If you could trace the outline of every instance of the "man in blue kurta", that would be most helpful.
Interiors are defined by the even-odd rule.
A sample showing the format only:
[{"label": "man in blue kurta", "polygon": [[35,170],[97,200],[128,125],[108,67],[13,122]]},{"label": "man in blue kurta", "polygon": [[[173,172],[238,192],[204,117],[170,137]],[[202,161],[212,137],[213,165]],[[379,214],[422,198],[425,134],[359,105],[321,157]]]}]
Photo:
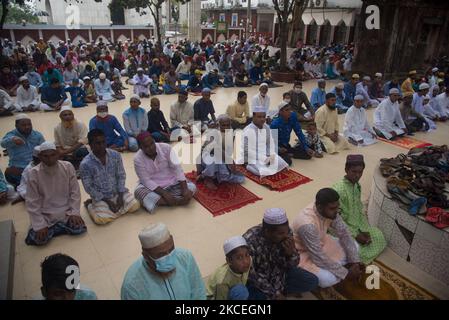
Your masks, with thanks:
[{"label": "man in blue kurta", "polygon": [[[277,131],[279,154],[289,154],[288,158],[292,157],[296,159],[303,159],[307,160],[311,158],[314,152],[308,145],[305,137],[303,133],[296,113],[292,111],[291,105],[284,101],[279,107],[279,116],[272,121],[270,128]],[[293,147],[290,146],[290,139],[293,130],[300,141]],[[285,157],[282,158],[288,162]]]},{"label": "man in blue kurta", "polygon": [[33,130],[31,119],[27,115],[22,113],[17,115],[15,123],[16,129],[13,130],[7,133],[1,141],[1,146],[7,150],[9,157],[9,162],[8,167],[5,171],[5,176],[6,180],[16,187],[20,184],[21,176],[24,169],[31,161],[34,148],[44,142],[45,140],[43,136],[40,132]]},{"label": "man in blue kurta", "polygon": [[106,137],[106,143],[108,148],[121,152],[127,150],[129,146],[128,135],[121,125],[116,117],[108,113],[108,107],[106,101],[98,101],[96,110],[98,114],[90,120],[89,125],[89,130],[95,129],[99,129],[103,131]]},{"label": "man in blue kurta", "polygon": [[121,300],[206,300],[206,292],[204,283],[198,267],[195,260],[190,251],[175,247],[173,239],[165,224],[161,223],[156,223],[149,226],[144,229],[139,233],[139,237],[142,247],[142,256],[137,259],[130,267],[126,273],[123,282],[121,290]]},{"label": "man in blue kurta", "polygon": [[315,110],[316,110],[320,107],[325,104],[326,99],[325,98],[326,93],[325,89],[326,85],[326,81],[323,79],[319,79],[318,82],[318,87],[312,90],[311,98],[310,101],[314,109]]}]

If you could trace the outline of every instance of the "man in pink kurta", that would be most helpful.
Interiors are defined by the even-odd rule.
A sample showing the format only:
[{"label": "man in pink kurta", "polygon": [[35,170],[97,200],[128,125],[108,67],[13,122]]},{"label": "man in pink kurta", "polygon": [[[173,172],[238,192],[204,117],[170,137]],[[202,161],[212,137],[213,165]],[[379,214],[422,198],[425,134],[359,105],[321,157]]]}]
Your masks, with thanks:
[{"label": "man in pink kurta", "polygon": [[[324,188],[317,193],[315,202],[302,210],[294,220],[292,226],[296,246],[300,254],[301,260],[298,266],[314,274],[319,278],[319,286],[324,288],[332,286],[347,278],[355,280],[360,277],[364,267],[360,262],[357,245],[351,235],[348,228],[339,214],[339,195],[335,190],[328,188]],[[335,237],[328,234],[328,230],[332,230]]]},{"label": "man in pink kurta", "polygon": [[58,160],[59,156],[54,143],[49,142],[45,142],[39,146],[39,156],[41,163],[30,169],[28,176],[28,181],[25,200],[26,200],[26,207],[30,217],[31,227],[25,240],[28,245],[41,245],[45,244],[54,237],[63,234],[80,234],[86,231],[86,227],[80,215],[80,191],[75,170],[72,164],[68,162]]},{"label": "man in pink kurta", "polygon": [[187,181],[184,174],[178,159],[175,153],[169,145],[164,143],[156,143],[149,132],[143,132],[137,138],[139,143],[140,149],[135,156],[134,161],[135,170],[139,180],[135,192],[135,196],[151,214],[157,205],[167,205],[171,206],[186,205],[191,199],[196,191],[196,186],[192,183]]}]

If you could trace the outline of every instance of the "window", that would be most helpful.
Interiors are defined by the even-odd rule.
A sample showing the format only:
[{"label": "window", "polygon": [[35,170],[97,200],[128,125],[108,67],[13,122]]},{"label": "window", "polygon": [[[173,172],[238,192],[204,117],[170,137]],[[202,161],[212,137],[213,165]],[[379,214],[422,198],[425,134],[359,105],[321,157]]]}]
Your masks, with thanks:
[{"label": "window", "polygon": [[225,13],[220,13],[219,16],[219,21],[221,22],[225,22]]},{"label": "window", "polygon": [[238,13],[232,13],[231,27],[237,27],[238,25]]}]

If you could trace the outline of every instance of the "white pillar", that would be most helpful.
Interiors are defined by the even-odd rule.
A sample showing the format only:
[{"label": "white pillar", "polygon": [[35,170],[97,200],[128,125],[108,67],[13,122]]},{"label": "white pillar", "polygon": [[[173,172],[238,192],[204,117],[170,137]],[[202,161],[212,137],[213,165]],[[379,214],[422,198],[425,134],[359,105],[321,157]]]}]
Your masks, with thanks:
[{"label": "white pillar", "polygon": [[68,30],[67,29],[63,30],[65,31],[65,41],[67,42],[69,38]]},{"label": "white pillar", "polygon": [[201,0],[191,0],[188,4],[188,36],[189,40],[194,41],[200,41],[201,39]]},{"label": "white pillar", "polygon": [[39,38],[42,38],[43,40],[43,33],[41,29],[38,30]]},{"label": "white pillar", "polygon": [[115,43],[114,34],[114,32],[112,28],[110,30],[110,38],[112,43]]},{"label": "white pillar", "polygon": [[10,29],[10,39],[12,43],[15,43],[16,42],[15,37],[15,35],[13,29]]},{"label": "white pillar", "polygon": [[93,40],[92,29],[91,27],[88,31],[89,37],[89,42],[91,43]]}]

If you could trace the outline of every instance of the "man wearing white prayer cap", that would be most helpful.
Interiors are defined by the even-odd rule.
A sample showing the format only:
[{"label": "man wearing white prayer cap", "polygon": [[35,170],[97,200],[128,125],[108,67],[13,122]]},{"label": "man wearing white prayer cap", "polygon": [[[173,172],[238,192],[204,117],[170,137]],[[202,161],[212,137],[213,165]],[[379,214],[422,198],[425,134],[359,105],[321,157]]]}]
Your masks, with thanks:
[{"label": "man wearing white prayer cap", "polygon": [[371,90],[372,85],[371,82],[371,78],[368,76],[364,76],[361,82],[357,83],[355,95],[362,95],[364,98],[364,105],[366,108],[373,107],[377,107],[379,103],[379,101],[375,98],[371,97],[369,93]]},{"label": "man wearing white prayer cap", "polygon": [[58,114],[61,121],[54,129],[54,140],[59,153],[62,160],[68,161],[72,163],[76,170],[78,169],[80,164],[83,159],[89,152],[86,147],[87,141],[87,126],[82,122],[76,120],[73,112],[71,106],[63,106]]},{"label": "man wearing white prayer cap", "polygon": [[385,98],[384,95],[384,84],[382,78],[382,73],[377,72],[375,75],[374,80],[370,86],[369,85],[369,90],[368,92],[371,99],[374,99],[380,102]]},{"label": "man wearing white prayer cap", "polygon": [[208,279],[206,288],[207,292],[207,298],[213,300],[247,300],[250,295],[246,286],[251,265],[251,258],[246,240],[241,236],[235,236],[228,239],[224,242],[223,248],[226,258],[226,263],[219,267],[215,271]]},{"label": "man wearing white prayer cap", "polygon": [[425,106],[424,100],[427,95],[429,92],[430,87],[428,83],[422,82],[424,83],[419,84],[418,91],[413,94],[412,106],[413,110],[422,116],[423,116],[427,124],[426,127],[427,127],[431,130],[432,130],[436,129],[436,125],[434,121],[430,118],[428,113]]},{"label": "man wearing white prayer cap", "polygon": [[247,285],[249,293],[249,299],[264,300],[283,299],[289,295],[295,295],[313,290],[318,286],[318,280],[316,276],[298,267],[300,260],[299,254],[295,246],[292,230],[290,229],[285,209],[279,208],[268,208],[264,214],[262,224],[251,228],[242,236],[246,239],[252,259],[252,267],[250,271]]},{"label": "man wearing white prayer cap", "polygon": [[204,284],[197,264],[191,252],[185,249],[179,248],[175,248],[173,237],[164,223],[154,223],[143,229],[138,236],[141,243],[142,251],[142,256],[137,259],[129,268],[125,274],[121,289],[121,300],[202,300],[206,299],[206,293]]},{"label": "man wearing white prayer cap", "polygon": [[18,112],[18,108],[16,104],[13,99],[7,91],[0,89],[0,117],[7,116],[11,116],[13,112],[17,110]]},{"label": "man wearing white prayer cap", "polygon": [[123,125],[126,132],[128,134],[129,148],[130,151],[135,152],[139,149],[137,138],[142,132],[146,132],[148,128],[148,117],[146,111],[141,106],[141,99],[138,94],[133,94],[130,98],[130,107],[125,110],[122,115]]},{"label": "man wearing white prayer cap", "polygon": [[343,134],[346,139],[352,144],[358,146],[365,146],[373,144],[377,142],[376,135],[368,121],[365,109],[363,107],[364,101],[364,97],[361,95],[356,95],[354,98],[354,104],[350,107],[346,113],[343,128]]},{"label": "man wearing white prayer cap", "polygon": [[277,110],[270,110],[270,98],[267,93],[268,93],[268,84],[265,83],[261,83],[259,87],[259,93],[252,97],[251,107],[253,108],[257,106],[258,107],[264,107],[266,115],[269,119],[268,120],[268,125],[271,121],[271,116],[277,112]]},{"label": "man wearing white prayer cap", "polygon": [[22,113],[15,115],[15,129],[6,134],[1,141],[1,146],[7,150],[9,157],[9,161],[8,166],[4,173],[7,181],[15,187],[17,187],[20,183],[21,176],[24,168],[31,162],[33,149],[34,147],[39,145],[45,141],[44,137],[40,132],[33,130],[31,119],[27,114]]},{"label": "man wearing white prayer cap", "polygon": [[242,144],[238,158],[237,163],[246,165],[246,169],[258,176],[269,176],[277,173],[288,167],[288,163],[277,154],[277,147],[276,147],[272,132],[266,122],[266,107],[256,104],[252,106],[253,115],[252,122],[244,128],[241,142]]},{"label": "man wearing white prayer cap", "polygon": [[39,158],[42,162],[30,169],[27,180],[26,201],[26,206],[30,219],[31,225],[25,240],[27,245],[45,245],[54,237],[65,234],[72,235],[78,235],[87,231],[84,221],[80,215],[80,205],[81,199],[79,186],[75,170],[72,164],[68,162],[59,160],[59,155],[55,143],[51,142],[43,142],[39,147]]},{"label": "man wearing white prayer cap", "polygon": [[376,133],[379,137],[391,140],[398,136],[401,136],[408,132],[405,124],[400,113],[399,108],[398,100],[400,96],[399,92],[390,90],[389,97],[384,99],[377,108],[374,113],[373,120],[373,128]]},{"label": "man wearing white prayer cap", "polygon": [[153,81],[148,75],[144,74],[144,72],[143,68],[138,68],[136,74],[129,81],[129,83],[133,85],[133,92],[138,95],[142,98],[146,97],[147,99],[150,95],[150,86],[153,82]]},{"label": "man wearing white prayer cap", "polygon": [[[113,97],[114,93],[111,84],[110,80],[108,79],[107,78],[105,73],[99,73],[99,78],[94,81],[94,84],[95,92],[97,96],[98,100],[102,100],[110,102],[115,101],[115,98]],[[97,62],[97,63],[101,61],[101,60]]]},{"label": "man wearing white prayer cap", "polygon": [[439,69],[436,67],[435,67],[431,69],[432,73],[432,74],[429,80],[429,86],[432,87],[436,85],[438,80],[438,73]]},{"label": "man wearing white prayer cap", "polygon": [[17,187],[16,189],[18,194],[17,198],[12,201],[11,204],[13,205],[19,202],[24,201],[25,201],[25,198],[28,182],[29,171],[34,167],[40,163],[39,154],[40,151],[39,146],[35,146],[33,150],[32,156],[32,160],[24,169],[22,173],[22,175],[20,183]]},{"label": "man wearing white prayer cap", "polygon": [[[319,280],[319,286],[323,288],[329,287],[334,285],[345,279],[356,281],[360,278],[364,270],[364,266],[360,261],[358,251],[358,247],[342,217],[339,213],[339,194],[333,188],[325,188],[318,191],[314,202],[310,204],[299,213],[293,221],[292,226],[295,241],[295,245],[301,257],[299,264],[300,267],[314,274]],[[332,236],[328,233],[329,228],[333,231]]]}]

